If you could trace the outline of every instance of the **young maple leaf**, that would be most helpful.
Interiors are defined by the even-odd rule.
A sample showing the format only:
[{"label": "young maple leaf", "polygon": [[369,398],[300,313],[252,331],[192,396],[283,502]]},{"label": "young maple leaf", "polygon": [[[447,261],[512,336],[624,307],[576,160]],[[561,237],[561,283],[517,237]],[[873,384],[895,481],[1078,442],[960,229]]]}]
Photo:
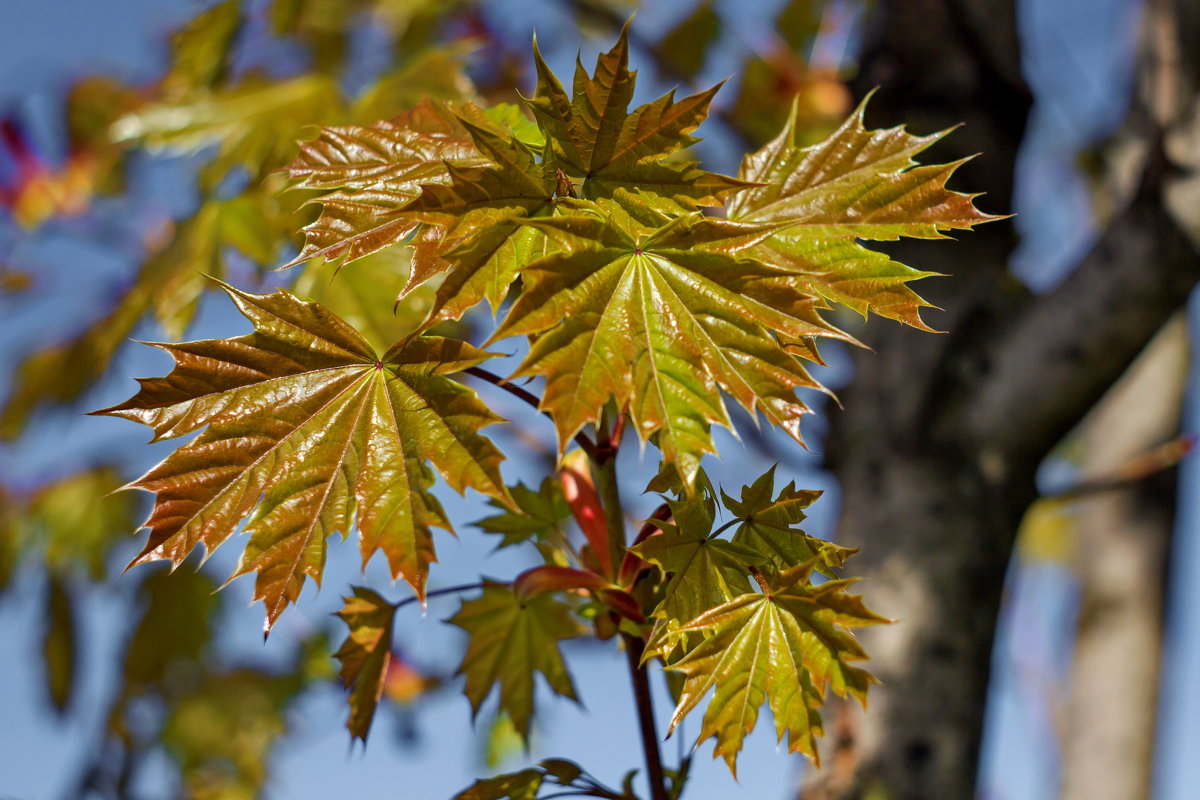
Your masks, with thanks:
[{"label": "young maple leaf", "polygon": [[823,733],[818,711],[828,687],[841,697],[852,695],[865,704],[867,688],[874,679],[868,672],[849,663],[867,656],[847,628],[888,622],[864,606],[859,596],[847,594],[848,580],[835,580],[816,585],[810,582],[815,560],[780,573],[764,594],[746,594],[735,598],[670,631],[667,636],[681,642],[699,638],[699,643],[665,668],[684,675],[683,691],[670,725],[670,731],[714,688],[696,744],[712,737],[716,739],[714,756],[722,755],[736,777],[736,758],[745,737],[754,729],[760,706],[765,702],[771,708],[779,741],[787,734],[789,752],[802,752],[819,763],[815,738]]},{"label": "young maple leaf", "polygon": [[316,139],[301,145],[298,157],[287,167],[288,176],[296,181],[293,187],[327,192],[314,200],[323,207],[319,218],[304,228],[305,242],[300,254],[287,267],[318,257],[331,261],[350,262],[403,240],[417,225],[413,219],[394,214],[420,194],[422,185],[448,182],[451,167],[483,166],[489,161],[477,151],[459,115],[483,121],[483,112],[471,104],[453,105],[427,100],[393,119],[368,126],[326,127]]},{"label": "young maple leaf", "polygon": [[706,611],[751,590],[749,568],[764,561],[755,551],[719,538],[710,538],[714,511],[713,504],[704,498],[685,501],[668,501],[673,522],[660,524],[661,531],[651,536],[631,550],[644,559],[658,566],[667,577],[663,599],[654,615],[675,622],[689,621]]},{"label": "young maple leaf", "polygon": [[806,534],[796,526],[806,518],[804,510],[821,495],[821,491],[799,490],[792,481],[774,496],[774,466],[752,484],[743,487],[739,501],[722,492],[723,503],[740,523],[731,541],[735,544],[758,553],[776,570],[783,571],[816,558],[817,569],[832,577],[831,570],[842,566],[848,557],[857,551]]},{"label": "young maple leaf", "polygon": [[95,413],[125,417],[153,427],[156,440],[208,428],[129,486],[158,494],[148,522],[150,539],[131,565],[164,558],[178,566],[198,544],[210,551],[225,541],[252,510],[246,528],[249,539],[233,577],[256,571],[255,599],[266,601],[267,630],[301,591],[306,575],[319,583],[325,560],[325,539],[337,530],[345,536],[356,519],[364,565],[377,549],[386,554],[393,577],[403,577],[422,597],[429,564],[435,559],[430,526],[451,528],[439,503],[429,490],[435,477],[425,462],[430,461],[457,492],[469,487],[493,497],[509,499],[498,468],[503,455],[478,430],[499,420],[466,388],[445,376],[487,360],[489,355],[463,342],[433,337],[409,337],[379,356],[353,328],[317,304],[305,302],[282,290],[268,296],[247,293],[221,285],[254,327],[254,333],[233,339],[154,345],[171,354],[177,364],[168,377],[142,380],[140,393],[124,403]]},{"label": "young maple leaf", "polygon": [[350,714],[347,726],[353,737],[365,741],[382,692],[391,657],[392,633],[395,607],[371,589],[353,586],[353,596],[344,597],[344,606],[337,614],[350,629],[346,640],[334,655],[342,664],[340,675],[345,686],[351,689],[350,702]]},{"label": "young maple leaf", "polygon": [[535,41],[534,52],[538,80],[534,97],[527,101],[546,136],[547,146],[557,166],[570,177],[581,181],[581,197],[588,199],[626,196],[639,193],[654,195],[657,202],[687,210],[720,203],[725,196],[747,184],[733,178],[703,171],[692,161],[664,160],[672,153],[699,141],[690,135],[707,116],[709,104],[721,86],[675,101],[673,91],[630,112],[628,108],[633,96],[637,73],[628,70],[628,23],[611,50],[599,56],[593,76],[577,61],[572,95],[569,99],[562,85],[542,58]]},{"label": "young maple leaf", "polygon": [[420,197],[405,207],[404,216],[434,227],[414,242],[413,266],[406,292],[443,270],[451,269],[439,289],[425,325],[459,317],[484,298],[496,311],[522,266],[537,258],[545,250],[544,236],[536,229],[518,224],[526,218],[554,214],[556,176],[549,162],[538,163],[535,152],[523,141],[462,121],[478,151],[487,157],[489,166],[472,169],[450,167],[445,185],[425,185]]},{"label": "young maple leaf", "polygon": [[471,638],[458,673],[466,676],[465,692],[476,714],[494,686],[499,685],[499,709],[507,713],[520,735],[527,737],[533,712],[535,672],[540,672],[554,692],[576,700],[574,687],[556,642],[580,635],[585,631],[571,615],[569,606],[546,593],[520,600],[508,584],[488,584],[479,598],[464,600],[458,613],[447,621],[466,631]]},{"label": "young maple leaf", "polygon": [[649,227],[622,213],[615,204],[606,209],[576,200],[574,215],[528,221],[558,242],[559,250],[523,268],[524,290],[493,337],[538,334],[516,376],[546,376],[542,407],[552,415],[564,444],[586,424],[596,422],[609,399],[628,409],[639,435],[653,439],[690,487],[703,454],[714,451],[709,427],[714,423],[733,427],[720,394],[723,389],[751,413],[758,410],[801,442],[799,420],[809,410],[793,393],[797,387],[821,388],[777,336],[801,338],[824,336],[854,340],[819,318],[813,297],[798,289],[792,273],[742,258],[739,254],[775,231],[775,226],[728,222],[693,213]]},{"label": "young maple leaf", "polygon": [[860,245],[857,240],[891,241],[902,237],[947,238],[946,231],[968,229],[980,223],[1002,218],[977,211],[972,202],[976,196],[948,190],[945,183],[963,161],[940,165],[919,166],[913,157],[947,135],[948,130],[925,137],[912,136],[901,127],[869,131],[863,124],[867,99],[828,139],[807,148],[798,147],[795,106],[783,132],[757,152],[746,156],[738,175],[744,181],[758,183],[733,197],[727,207],[728,219],[746,222],[787,222],[791,224],[756,247],[752,256],[793,273],[805,290],[866,315],[870,311],[928,331],[918,312],[927,304],[906,285],[911,281],[936,274],[913,269]]}]

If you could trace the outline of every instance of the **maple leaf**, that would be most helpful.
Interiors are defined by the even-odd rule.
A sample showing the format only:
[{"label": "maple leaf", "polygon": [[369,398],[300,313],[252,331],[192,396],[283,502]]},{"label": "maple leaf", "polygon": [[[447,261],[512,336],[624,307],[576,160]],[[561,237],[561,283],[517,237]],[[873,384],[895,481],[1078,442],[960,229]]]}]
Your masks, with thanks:
[{"label": "maple leaf", "polygon": [[499,686],[500,710],[508,714],[518,732],[527,738],[533,712],[535,672],[540,672],[554,692],[577,700],[573,684],[557,645],[558,641],[580,635],[584,629],[572,618],[570,607],[547,593],[521,600],[507,584],[487,584],[479,598],[464,600],[458,613],[447,621],[466,631],[471,637],[459,671],[466,677],[465,691],[475,714],[495,686]]},{"label": "maple leaf", "polygon": [[341,677],[345,686],[350,689],[350,713],[347,726],[353,738],[366,740],[376,708],[382,693],[391,657],[392,632],[395,610],[393,605],[371,589],[353,586],[353,596],[344,597],[344,606],[337,614],[350,629],[346,640],[334,655],[341,663]]},{"label": "maple leaf", "polygon": [[887,622],[864,606],[860,597],[844,591],[852,581],[835,580],[816,585],[810,582],[815,560],[780,573],[765,594],[745,594],[709,610],[667,634],[682,643],[693,634],[702,634],[698,644],[665,668],[684,675],[684,687],[670,725],[670,731],[713,689],[696,744],[715,737],[714,756],[722,755],[736,777],[736,758],[746,735],[753,731],[761,705],[767,702],[772,712],[779,741],[787,734],[789,752],[801,752],[820,763],[815,738],[823,733],[818,709],[828,688],[840,696],[853,696],[864,704],[872,675],[848,662],[867,658],[848,628]]},{"label": "maple leaf", "polygon": [[478,521],[475,525],[485,532],[499,534],[503,537],[499,547],[515,545],[533,538],[540,539],[559,529],[562,523],[571,518],[571,511],[564,497],[559,483],[551,477],[544,478],[536,492],[520,483],[509,490],[516,508],[510,508],[498,500],[489,500],[489,504],[497,508],[501,513]]},{"label": "maple leaf", "polygon": [[858,244],[858,239],[888,241],[902,237],[947,238],[946,231],[968,229],[977,224],[1001,218],[979,212],[972,203],[976,196],[948,190],[945,183],[963,161],[940,165],[919,166],[913,157],[946,135],[946,131],[923,137],[909,135],[903,127],[869,130],[864,125],[866,99],[840,128],[820,143],[805,148],[799,147],[795,105],[782,133],[758,151],[745,157],[738,175],[744,181],[758,183],[734,196],[727,205],[727,218],[744,222],[789,222],[793,224],[761,243],[753,256],[797,274],[804,289],[865,315],[870,311],[927,330],[918,310],[927,304],[906,285],[911,281],[933,275],[904,265]]},{"label": "maple leaf", "polygon": [[493,337],[538,334],[516,376],[546,376],[542,407],[553,415],[562,444],[587,424],[597,422],[607,401],[628,409],[640,437],[653,437],[667,461],[673,462],[687,485],[692,485],[702,454],[714,451],[709,427],[714,423],[732,427],[720,393],[723,389],[752,414],[757,410],[801,442],[800,419],[809,410],[793,393],[797,387],[821,388],[777,336],[850,338],[819,318],[813,297],[797,288],[794,274],[741,258],[739,253],[772,233],[772,226],[727,222],[692,213],[649,228],[612,207],[611,214],[590,203],[576,202],[574,215],[528,221],[558,241],[561,249],[523,268],[524,290]]},{"label": "maple leaf", "polygon": [[538,163],[535,151],[523,141],[465,120],[460,120],[478,151],[489,160],[489,166],[475,169],[450,166],[445,185],[425,185],[420,197],[404,208],[403,216],[435,227],[414,243],[413,269],[408,286],[413,288],[440,271],[450,269],[436,296],[427,324],[459,317],[484,298],[496,311],[521,267],[541,254],[545,245],[541,231],[518,224],[524,219],[553,213],[557,177],[549,162]]},{"label": "maple leaf", "polygon": [[763,557],[753,550],[719,538],[710,538],[713,524],[714,506],[710,501],[698,499],[689,501],[669,501],[673,523],[659,523],[661,530],[630,550],[644,559],[658,566],[667,579],[664,589],[664,598],[654,614],[670,621],[687,621],[733,598],[750,591],[749,568],[763,561]]},{"label": "maple leaf", "polygon": [[686,210],[720,203],[725,196],[746,185],[739,180],[701,170],[694,162],[663,160],[668,156],[699,141],[690,135],[706,117],[711,100],[721,86],[675,101],[673,91],[630,112],[637,74],[628,70],[628,23],[611,50],[599,55],[593,76],[577,61],[571,98],[542,57],[534,40],[534,55],[538,78],[534,97],[527,101],[544,133],[556,165],[569,176],[581,181],[581,196],[587,199],[625,196],[638,193],[649,194]]},{"label": "maple leaf", "polygon": [[819,570],[832,577],[831,570],[840,566],[857,550],[840,546],[808,535],[795,527],[806,518],[804,511],[822,492],[798,490],[792,481],[774,496],[774,466],[751,485],[743,487],[739,501],[722,492],[724,505],[740,523],[732,539],[732,543],[762,555],[777,570],[786,570],[815,558]]},{"label": "maple leaf", "polygon": [[177,366],[166,378],[141,380],[141,391],[127,402],[96,413],[125,417],[152,426],[156,440],[208,428],[131,485],[158,494],[148,522],[150,539],[132,564],[165,558],[178,566],[199,543],[209,551],[226,541],[246,514],[248,541],[234,576],[257,572],[255,598],[267,602],[267,630],[299,593],[307,575],[320,583],[327,537],[337,530],[347,536],[355,510],[364,564],[378,548],[385,552],[393,577],[403,577],[420,597],[434,554],[430,526],[450,528],[440,504],[429,491],[433,478],[427,458],[457,492],[469,487],[498,498],[508,497],[497,467],[503,456],[478,430],[498,420],[471,391],[445,376],[485,361],[488,355],[462,342],[434,337],[409,337],[379,356],[352,327],[316,304],[303,302],[286,291],[257,296],[221,285],[240,311],[255,325],[254,333],[233,339],[155,345],[173,356]]},{"label": "maple leaf", "polygon": [[448,181],[450,166],[486,165],[456,113],[482,114],[474,107],[465,104],[457,107],[427,99],[413,109],[389,121],[383,121],[369,127],[351,126],[325,128],[318,138],[301,145],[300,152],[287,169],[297,188],[327,191],[314,201],[323,205],[320,217],[305,227],[305,245],[289,266],[319,257],[329,261],[352,261],[403,240],[417,226],[414,220],[394,214],[421,193],[421,185]]},{"label": "maple leaf", "polygon": [[515,772],[478,780],[470,787],[456,795],[452,800],[533,800],[544,786],[570,787],[581,790],[570,794],[597,796],[616,796],[610,791],[603,795],[597,794],[596,790],[604,789],[575,763],[564,759],[545,759],[536,766]]}]

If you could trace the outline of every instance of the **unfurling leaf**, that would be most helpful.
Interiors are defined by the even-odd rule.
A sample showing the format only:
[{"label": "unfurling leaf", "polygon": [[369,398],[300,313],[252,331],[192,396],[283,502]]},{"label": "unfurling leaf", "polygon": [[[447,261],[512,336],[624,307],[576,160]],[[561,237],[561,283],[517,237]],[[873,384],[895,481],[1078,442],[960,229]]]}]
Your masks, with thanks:
[{"label": "unfurling leaf", "polygon": [[827,687],[840,696],[853,696],[865,705],[868,686],[874,679],[868,672],[849,663],[867,657],[848,628],[887,622],[864,606],[860,597],[845,592],[850,580],[831,580],[816,586],[810,581],[815,560],[779,574],[766,594],[744,594],[708,611],[667,634],[680,642],[697,633],[699,643],[665,668],[684,674],[685,682],[681,698],[671,723],[671,730],[715,688],[696,743],[715,737],[715,755],[722,755],[736,776],[736,758],[745,736],[754,729],[760,706],[766,702],[773,713],[778,740],[787,735],[789,752],[801,752],[818,762],[816,737],[823,734],[819,712]]},{"label": "unfurling leaf", "polygon": [[374,591],[363,587],[353,587],[353,596],[345,597],[343,607],[337,614],[350,629],[348,637],[334,655],[342,664],[340,674],[344,684],[350,691],[350,714],[347,724],[353,738],[366,740],[377,705],[381,696],[391,657],[392,632],[395,607]]},{"label": "unfurling leaf", "polygon": [[795,526],[805,519],[804,510],[822,493],[818,491],[797,490],[793,481],[782,489],[776,498],[774,494],[774,466],[751,485],[743,487],[740,502],[722,492],[724,505],[740,522],[731,542],[760,554],[775,570],[782,571],[797,566],[815,558],[818,570],[832,577],[832,569],[842,566],[847,558],[856,551],[808,535]]},{"label": "unfurling leaf", "polygon": [[633,98],[636,74],[628,69],[628,24],[611,50],[599,55],[594,74],[589,76],[578,62],[570,99],[534,45],[538,79],[535,95],[528,103],[544,133],[555,163],[566,175],[581,182],[581,198],[615,197],[626,203],[639,194],[652,199],[645,201],[682,211],[719,204],[727,195],[745,185],[741,181],[701,170],[695,162],[665,159],[669,155],[698,141],[691,134],[707,116],[708,107],[719,86],[676,101],[673,91],[630,112],[628,108]]},{"label": "unfurling leaf", "polygon": [[576,700],[575,690],[557,645],[559,641],[580,635],[584,630],[571,616],[570,607],[547,593],[521,601],[508,585],[488,584],[479,598],[464,601],[458,613],[448,621],[466,631],[471,637],[459,671],[466,677],[465,691],[475,714],[494,686],[499,686],[499,709],[510,716],[517,731],[527,738],[533,712],[534,690],[534,672],[540,672],[554,692]]},{"label": "unfurling leaf", "polygon": [[866,315],[869,311],[927,330],[918,313],[927,304],[908,288],[907,282],[934,274],[913,269],[860,245],[857,239],[891,241],[902,237],[945,238],[947,231],[968,229],[977,224],[999,218],[975,210],[972,195],[947,190],[945,183],[961,163],[921,166],[912,158],[944,136],[946,132],[920,137],[910,135],[901,127],[869,131],[863,124],[866,102],[828,139],[805,149],[798,146],[795,109],[783,131],[759,151],[745,157],[738,177],[761,184],[741,192],[728,203],[728,219],[744,222],[789,222],[790,226],[760,244],[750,255],[778,268],[791,271],[803,289]]},{"label": "unfurling leaf", "polygon": [[318,305],[301,301],[285,291],[260,296],[225,287],[226,292],[255,327],[254,333],[233,339],[157,345],[175,358],[176,368],[165,378],[143,380],[141,391],[127,402],[97,413],[126,417],[153,427],[156,440],[208,428],[131,485],[157,493],[155,508],[146,524],[151,537],[133,564],[164,558],[179,565],[198,544],[210,551],[226,540],[246,515],[248,542],[234,576],[257,572],[255,599],[266,600],[268,630],[288,603],[295,601],[307,576],[319,582],[325,559],[325,539],[336,531],[346,536],[356,518],[364,564],[377,549],[385,552],[393,577],[403,577],[422,597],[429,563],[435,560],[430,526],[450,528],[440,504],[430,492],[434,477],[426,462],[432,463],[457,492],[470,487],[496,498],[508,498],[499,471],[500,453],[478,430],[497,420],[469,390],[445,376],[484,361],[488,355],[460,341],[412,336],[380,356],[347,324]]}]

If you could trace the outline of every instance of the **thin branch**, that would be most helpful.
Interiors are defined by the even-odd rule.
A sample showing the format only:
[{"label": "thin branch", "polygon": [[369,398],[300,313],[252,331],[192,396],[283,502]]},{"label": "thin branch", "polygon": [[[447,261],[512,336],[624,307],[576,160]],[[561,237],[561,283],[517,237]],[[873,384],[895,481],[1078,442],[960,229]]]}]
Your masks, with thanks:
[{"label": "thin branch", "polygon": [[1073,500],[1101,493],[1129,488],[1142,482],[1154,475],[1175,466],[1196,447],[1197,438],[1194,434],[1179,437],[1156,447],[1127,461],[1110,475],[1081,481],[1058,491],[1049,492],[1044,495],[1047,499],[1062,500]]},{"label": "thin branch", "polygon": [[[481,582],[469,584],[462,584],[426,592],[425,599],[452,594],[460,593],[485,588],[488,584]],[[414,596],[395,602],[391,603],[393,609],[399,609],[405,606],[419,601],[421,598]]]},{"label": "thin branch", "polygon": [[643,750],[647,768],[647,776],[651,794],[651,800],[669,800],[655,726],[653,715],[653,707],[645,668],[641,663],[644,647],[642,640],[629,634],[622,634],[628,660],[629,669],[635,695]]},{"label": "thin branch", "polygon": [[[530,392],[487,370],[477,367],[471,367],[464,370],[465,373],[485,381],[506,391],[547,416],[552,418],[548,412],[542,411],[540,398]],[[595,443],[583,433],[579,433],[574,436],[574,441],[595,461],[599,456],[598,449]]]}]

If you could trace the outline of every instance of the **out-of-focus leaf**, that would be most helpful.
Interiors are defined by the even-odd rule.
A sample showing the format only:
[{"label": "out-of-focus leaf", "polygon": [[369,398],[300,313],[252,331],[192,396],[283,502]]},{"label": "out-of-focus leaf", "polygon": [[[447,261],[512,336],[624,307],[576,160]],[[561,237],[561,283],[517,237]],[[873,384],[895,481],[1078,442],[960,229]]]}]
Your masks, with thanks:
[{"label": "out-of-focus leaf", "polygon": [[799,490],[792,481],[775,496],[774,491],[774,466],[751,485],[743,487],[739,501],[722,492],[724,505],[740,523],[732,539],[734,544],[763,556],[776,571],[783,571],[815,559],[818,569],[831,577],[834,569],[842,566],[847,558],[857,551],[806,535],[796,526],[806,518],[804,511],[822,492]]},{"label": "out-of-focus leaf", "polygon": [[493,718],[488,728],[485,743],[484,762],[489,769],[494,769],[524,750],[524,739],[516,729],[510,717],[502,713],[498,713]]},{"label": "out-of-focus leaf", "polygon": [[691,80],[701,71],[707,59],[710,48],[719,37],[721,30],[721,21],[715,10],[713,0],[701,0],[678,24],[665,34],[656,47],[660,59],[673,73],[686,80]]},{"label": "out-of-focus leaf", "polygon": [[944,136],[946,132],[924,137],[911,136],[901,127],[869,131],[863,124],[865,101],[841,128],[822,143],[803,149],[796,144],[795,114],[777,138],[744,160],[739,177],[763,184],[741,192],[728,206],[729,219],[744,222],[788,222],[792,224],[754,249],[751,255],[781,269],[791,271],[803,289],[867,315],[868,310],[928,330],[917,312],[927,304],[907,287],[908,282],[931,274],[908,267],[858,245],[859,239],[891,241],[901,237],[946,238],[945,231],[965,229],[997,218],[980,212],[973,205],[973,196],[948,190],[944,184],[961,163],[921,166],[912,158]]},{"label": "out-of-focus leaf", "polygon": [[558,482],[547,476],[536,492],[520,483],[509,489],[517,509],[511,509],[496,500],[488,501],[501,513],[478,521],[475,525],[486,532],[499,534],[503,537],[499,547],[507,547],[533,538],[542,539],[548,536],[571,517],[571,513]]},{"label": "out-of-focus leaf", "polygon": [[820,31],[825,3],[808,0],[788,0],[776,17],[775,29],[793,51],[807,52],[812,39]]},{"label": "out-of-focus leaf", "polygon": [[398,299],[408,280],[411,251],[406,248],[388,248],[360,259],[335,271],[319,260],[306,265],[292,290],[295,295],[317,302],[352,326],[378,351],[382,352],[418,327],[430,310],[435,290],[432,285],[424,285]]},{"label": "out-of-focus leaf", "polygon": [[867,688],[874,679],[869,673],[848,663],[867,658],[848,628],[887,622],[864,606],[859,596],[846,593],[850,581],[836,580],[814,585],[810,579],[814,562],[780,573],[767,594],[745,594],[708,611],[669,634],[680,641],[700,633],[699,643],[666,668],[683,674],[686,680],[682,696],[671,723],[671,730],[715,688],[696,743],[715,737],[715,755],[723,756],[736,777],[736,758],[745,736],[754,728],[760,706],[766,701],[772,711],[779,740],[787,734],[789,752],[801,752],[819,763],[815,738],[823,733],[819,712],[827,686],[840,696],[853,696],[865,704]]},{"label": "out-of-focus leaf", "polygon": [[31,497],[23,515],[24,521],[31,529],[30,538],[45,545],[45,565],[52,571],[64,575],[76,565],[83,567],[94,582],[105,578],[105,561],[112,547],[126,537],[134,522],[134,497],[116,491],[124,484],[115,468],[101,467],[64,477],[37,490]]},{"label": "out-of-focus leaf", "polygon": [[341,662],[340,674],[344,684],[350,691],[350,714],[347,725],[354,739],[366,740],[376,708],[383,690],[383,684],[391,659],[392,633],[395,607],[374,591],[363,587],[353,587],[353,596],[344,597],[344,606],[337,614],[350,629],[347,638],[334,656]]},{"label": "out-of-focus leaf", "polygon": [[809,411],[793,392],[798,387],[820,387],[775,336],[850,338],[821,319],[811,296],[802,292],[789,272],[742,259],[738,253],[771,234],[770,228],[705,218],[698,213],[675,218],[655,229],[621,217],[581,209],[587,213],[529,222],[559,241],[560,251],[523,268],[525,288],[494,337],[539,334],[516,376],[546,376],[542,407],[553,415],[562,445],[588,423],[596,423],[608,401],[627,407],[639,436],[653,440],[690,486],[704,453],[713,452],[711,424],[732,425],[720,393],[723,389],[751,413],[760,412],[800,442],[800,418]]},{"label": "out-of-focus leaf", "polygon": [[257,296],[225,286],[226,293],[255,327],[255,333],[233,339],[156,345],[173,356],[177,367],[166,378],[142,380],[142,390],[131,400],[98,413],[124,417],[153,427],[156,440],[208,428],[133,484],[158,495],[149,521],[150,538],[134,564],[165,558],[179,565],[199,543],[211,551],[233,534],[242,519],[253,511],[244,531],[249,538],[234,576],[256,572],[255,598],[266,601],[268,630],[289,603],[294,602],[308,576],[319,582],[323,570],[327,537],[337,531],[347,536],[356,512],[363,563],[382,548],[394,577],[404,577],[422,597],[429,563],[435,559],[430,526],[450,528],[440,504],[430,491],[433,463],[457,492],[470,487],[494,497],[508,498],[498,467],[503,456],[478,430],[498,420],[469,390],[445,376],[483,362],[489,355],[463,342],[432,337],[410,337],[379,356],[358,332],[317,304],[302,302],[286,291]]},{"label": "out-of-focus leaf", "polygon": [[480,597],[464,601],[458,613],[448,621],[466,631],[470,638],[459,672],[466,677],[465,691],[475,714],[495,686],[499,686],[499,709],[509,715],[519,733],[527,738],[533,713],[534,693],[534,673],[540,672],[554,692],[576,700],[575,691],[557,644],[561,640],[579,636],[584,630],[571,616],[570,607],[546,593],[521,602],[508,585],[486,585]]},{"label": "out-of-focus leaf", "polygon": [[197,661],[210,640],[213,614],[217,608],[216,584],[206,576],[189,570],[181,570],[171,573],[159,569],[148,576],[139,588],[139,600],[144,612],[126,649],[124,669],[125,692],[131,696],[164,689],[174,666]]},{"label": "out-of-focus leaf", "polygon": [[105,372],[114,355],[146,313],[152,311],[170,338],[180,337],[193,316],[201,294],[211,283],[204,275],[220,278],[225,274],[224,250],[231,247],[260,263],[269,263],[284,235],[276,198],[268,191],[249,192],[226,200],[208,200],[194,215],[179,225],[168,247],[146,259],[131,284],[108,313],[85,328],[67,342],[36,351],[19,365],[13,389],[0,412],[0,438],[11,439],[19,435],[35,410],[41,406],[66,404],[76,399]]},{"label": "out-of-focus leaf", "polygon": [[272,748],[287,728],[285,712],[301,685],[292,675],[272,675],[249,668],[207,675],[195,690],[173,699],[161,736],[162,743],[180,767],[184,796],[198,800],[251,800],[260,797],[267,778]]},{"label": "out-of-focus leaf", "polygon": [[328,121],[330,109],[340,109],[341,101],[336,81],[329,75],[307,74],[283,81],[250,78],[234,87],[195,91],[177,99],[163,100],[143,107],[117,120],[111,128],[115,140],[137,142],[151,149],[194,151],[209,145],[216,145],[216,153],[203,172],[202,182],[207,188],[215,187],[233,167],[244,167],[256,181],[288,161],[296,152],[295,138],[302,126]]},{"label": "out-of-focus leaf", "polygon": [[51,574],[47,580],[47,587],[42,648],[45,681],[48,695],[55,709],[60,715],[66,712],[74,695],[74,690],[78,659],[77,648],[76,616],[73,602],[65,581],[59,576]]},{"label": "out-of-focus leaf", "polygon": [[240,13],[238,0],[225,0],[199,14],[171,36],[171,66],[163,82],[163,89],[168,94],[182,94],[194,89],[212,86],[224,73],[231,42],[239,27]]}]

